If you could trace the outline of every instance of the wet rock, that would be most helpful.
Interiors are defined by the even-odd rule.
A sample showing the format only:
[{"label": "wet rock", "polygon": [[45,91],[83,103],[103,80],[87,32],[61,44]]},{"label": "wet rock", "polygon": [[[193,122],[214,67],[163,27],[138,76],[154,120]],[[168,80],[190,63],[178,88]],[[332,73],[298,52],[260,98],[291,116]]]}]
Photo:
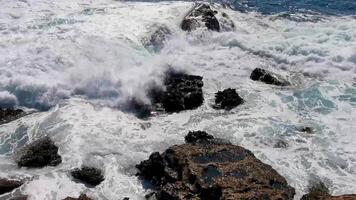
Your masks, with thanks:
[{"label": "wet rock", "polygon": [[67,197],[64,199],[62,200],[93,200],[90,198],[85,194],[81,194],[78,198],[68,197]]},{"label": "wet rock", "polygon": [[268,84],[280,86],[286,86],[291,85],[289,82],[280,76],[272,72],[259,68],[255,68],[250,76],[251,80],[258,81]]},{"label": "wet rock", "polygon": [[17,119],[20,118],[25,115],[25,112],[23,110],[19,109],[0,108],[0,125],[3,124],[4,124]]},{"label": "wet rock", "polygon": [[274,146],[274,148],[287,148],[289,146],[287,142],[283,140],[279,139],[280,140],[277,140]]},{"label": "wet rock", "polygon": [[327,187],[321,182],[315,184],[309,189],[309,193],[304,195],[301,199],[302,200],[356,200],[356,194],[352,194],[337,196],[333,196],[329,194],[329,191]]},{"label": "wet rock", "polygon": [[216,31],[220,31],[220,27],[218,19],[214,16],[217,14],[217,11],[212,10],[210,6],[210,5],[202,3],[203,4],[197,4],[185,17],[182,22],[181,26],[182,30],[187,31],[192,31],[196,29],[201,27],[205,27],[209,30]]},{"label": "wet rock", "polygon": [[230,89],[225,89],[224,91],[220,91],[215,94],[215,103],[214,108],[219,109],[221,109],[230,110],[243,103],[244,101],[238,94],[235,89],[228,88]]},{"label": "wet rock", "polygon": [[140,163],[137,167],[139,176],[152,182],[157,190],[156,194],[152,194],[146,198],[161,200],[193,200],[246,199],[254,199],[287,200],[293,199],[295,192],[293,188],[289,186],[285,179],[280,175],[270,166],[261,162],[248,150],[241,147],[230,144],[200,143],[195,141],[204,140],[211,140],[211,136],[201,132],[186,137],[189,143],[173,146],[168,149],[162,154],[156,153],[152,154],[149,159]]},{"label": "wet rock", "polygon": [[2,195],[2,194],[10,192],[19,187],[23,184],[23,182],[15,180],[9,180],[1,178],[0,179],[0,195]]},{"label": "wet rock", "polygon": [[190,75],[180,72],[168,71],[164,83],[166,90],[156,94],[155,101],[162,105],[162,106],[166,112],[178,112],[183,110],[187,110],[194,109],[202,105],[203,101],[204,101],[202,88],[203,84],[202,77],[198,76]]},{"label": "wet rock", "polygon": [[313,134],[314,133],[314,129],[311,127],[302,127],[301,126],[300,131],[303,132],[310,134]]},{"label": "wet rock", "polygon": [[91,167],[86,167],[86,166],[79,169],[78,168],[71,172],[72,177],[86,184],[91,187],[92,186],[96,186],[100,184],[104,179],[104,177],[101,170]]},{"label": "wet rock", "polygon": [[17,162],[19,167],[23,167],[38,168],[46,166],[56,166],[62,162],[61,156],[59,155],[58,154],[58,148],[54,143],[49,137],[45,137],[43,138],[38,140],[28,145],[24,150],[23,155],[19,158]]},{"label": "wet rock", "polygon": [[143,119],[148,118],[150,115],[151,117],[151,112],[152,110],[151,105],[140,100],[134,97],[128,99],[125,104],[123,104],[121,109],[129,113],[133,113],[136,117]]},{"label": "wet rock", "polygon": [[164,46],[164,44],[169,38],[172,34],[169,28],[165,26],[160,26],[157,28],[151,33],[149,37],[144,39],[143,42],[143,44],[147,49],[152,50],[156,52],[159,52]]},{"label": "wet rock", "polygon": [[29,198],[26,196],[20,196],[18,197],[14,197],[9,200],[26,200]]},{"label": "wet rock", "polygon": [[130,200],[128,199],[130,198],[126,197],[121,200]]},{"label": "wet rock", "polygon": [[215,138],[211,135],[207,133],[204,131],[190,131],[185,137],[185,142],[189,144],[230,144],[230,142],[219,138]]}]

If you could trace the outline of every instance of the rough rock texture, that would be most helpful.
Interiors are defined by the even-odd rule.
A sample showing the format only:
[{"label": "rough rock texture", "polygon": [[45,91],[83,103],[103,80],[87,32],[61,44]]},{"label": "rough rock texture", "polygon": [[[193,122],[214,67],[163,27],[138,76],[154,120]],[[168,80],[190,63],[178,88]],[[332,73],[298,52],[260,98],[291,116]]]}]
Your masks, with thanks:
[{"label": "rough rock texture", "polygon": [[4,109],[0,108],[0,125],[3,124],[4,124],[17,119],[25,115],[25,112],[23,110],[19,109],[10,109],[6,108]]},{"label": "rough rock texture", "polygon": [[213,136],[209,134],[204,131],[190,131],[185,137],[185,142],[188,144],[231,144],[230,142],[223,139],[218,138],[214,138]]},{"label": "rough rock texture", "polygon": [[23,154],[17,161],[19,167],[23,167],[23,166],[27,167],[36,168],[47,166],[56,166],[62,162],[61,156],[59,155],[58,154],[58,148],[54,143],[49,137],[45,137],[43,138],[38,140],[30,144],[26,147],[25,148]]},{"label": "rough rock texture", "polygon": [[289,82],[280,76],[272,72],[259,68],[255,68],[257,69],[254,69],[250,76],[251,80],[263,82],[267,84],[270,84],[280,86],[286,86],[291,85]]},{"label": "rough rock texture", "polygon": [[193,31],[199,28],[205,28],[209,30],[216,31],[232,31],[236,28],[233,22],[226,13],[219,12],[219,11],[212,8],[213,7],[206,3],[197,3],[191,10],[184,18],[181,24],[181,26],[182,30],[187,31]]},{"label": "rough rock texture", "polygon": [[235,89],[228,88],[230,89],[225,89],[224,91],[220,91],[215,94],[215,103],[214,108],[219,109],[231,110],[232,109],[243,103],[244,101],[238,94]]},{"label": "rough rock texture", "polygon": [[203,101],[204,101],[202,88],[203,84],[202,77],[198,76],[190,75],[184,73],[178,72],[168,71],[164,83],[166,90],[161,92],[157,92],[153,98],[152,96],[152,101],[158,103],[162,105],[166,112],[178,112],[183,110],[187,110],[196,108],[202,105]]},{"label": "rough rock texture", "polygon": [[329,194],[329,191],[327,187],[321,182],[317,183],[317,184],[310,188],[309,193],[305,195],[300,199],[303,200],[356,200],[356,194],[352,194],[337,196],[333,196]]},{"label": "rough rock texture", "polygon": [[2,194],[10,192],[15,189],[19,187],[23,184],[23,182],[15,180],[9,180],[1,178],[0,179],[0,195],[2,195]]},{"label": "rough rock texture", "polygon": [[187,31],[192,31],[198,28],[199,27],[205,26],[207,29],[215,31],[220,31],[220,27],[218,19],[214,16],[217,14],[217,11],[212,10],[209,4],[198,4],[186,15],[182,22],[181,26],[182,30]]},{"label": "rough rock texture", "polygon": [[[148,160],[144,161],[137,165],[138,175],[145,179],[150,180],[157,189],[155,197],[159,200],[221,200],[219,199],[238,200],[266,199],[275,200],[292,200],[295,193],[293,188],[289,186],[285,179],[280,175],[270,166],[261,162],[249,151],[241,147],[230,144],[226,144],[206,143],[205,140],[211,140],[211,136],[205,134],[200,132],[196,132],[197,136],[191,135],[185,139],[194,143],[172,146],[160,155],[158,152],[152,154]],[[199,143],[196,138],[202,138],[203,143]]]},{"label": "rough rock texture", "polygon": [[67,197],[64,199],[62,200],[93,200],[90,198],[85,194],[81,194],[78,198],[68,197]]},{"label": "rough rock texture", "polygon": [[91,167],[81,167],[83,168],[79,169],[78,168],[71,172],[72,177],[90,186],[95,186],[100,184],[104,179],[104,177],[101,170]]}]

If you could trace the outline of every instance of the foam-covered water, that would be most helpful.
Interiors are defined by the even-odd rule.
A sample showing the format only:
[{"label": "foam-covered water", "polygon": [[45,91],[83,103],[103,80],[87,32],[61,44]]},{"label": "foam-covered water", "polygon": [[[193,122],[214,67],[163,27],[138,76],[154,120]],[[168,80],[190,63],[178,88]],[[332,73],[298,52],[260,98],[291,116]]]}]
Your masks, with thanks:
[{"label": "foam-covered water", "polygon": [[[326,182],[333,194],[355,193],[356,171],[356,141],[353,131],[356,127],[356,22],[353,16],[308,15],[304,13],[285,16],[281,15],[266,15],[256,12],[240,12],[216,6],[228,14],[236,26],[236,31],[216,33],[198,30],[190,35],[180,30],[179,25],[186,12],[194,5],[190,2],[122,2],[105,0],[93,1],[76,0],[70,1],[35,0],[19,1],[3,0],[0,14],[0,106],[17,106],[42,110],[0,127],[0,177],[21,177],[29,180],[18,192],[29,195],[30,199],[62,199],[67,196],[78,196],[81,192],[100,199],[120,199],[127,196],[133,199],[142,199],[148,191],[135,176],[135,164],[145,159],[154,151],[162,151],[171,145],[182,143],[184,135],[190,130],[205,130],[218,137],[222,137],[251,150],[258,158],[274,167],[297,191],[296,199],[306,192],[310,180],[317,178]],[[204,105],[196,110],[154,117],[147,120],[141,120],[130,114],[121,112],[117,107],[131,95],[145,100],[145,89],[154,81],[159,84],[163,73],[170,65],[204,77]],[[16,149],[46,134],[50,135],[59,147],[63,162],[59,166],[33,170],[15,167],[14,156]],[[96,188],[87,188],[83,185],[72,181],[68,172],[83,164],[98,166],[105,171],[105,181]],[[288,77],[294,83],[292,87],[283,89],[251,81],[248,76],[255,67],[264,67]],[[235,88],[247,103],[229,112],[214,110],[211,106],[214,100],[214,92],[229,87]],[[159,53],[147,50],[141,42],[160,26],[168,27],[173,34]],[[311,134],[300,131],[305,126],[312,127],[315,133]],[[286,149],[274,147],[282,141],[288,144]]]}]

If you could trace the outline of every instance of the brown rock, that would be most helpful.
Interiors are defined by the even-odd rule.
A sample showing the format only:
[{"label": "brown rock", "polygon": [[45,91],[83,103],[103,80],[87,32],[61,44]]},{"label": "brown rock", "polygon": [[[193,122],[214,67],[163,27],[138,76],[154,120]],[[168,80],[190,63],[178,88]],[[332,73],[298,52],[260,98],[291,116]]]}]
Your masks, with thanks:
[{"label": "brown rock", "polygon": [[162,154],[155,153],[147,160],[140,163],[137,167],[139,171],[138,175],[151,181],[157,188],[156,198],[159,200],[217,200],[221,199],[232,200],[250,200],[254,199],[287,200],[293,199],[295,191],[286,181],[283,177],[270,166],[261,162],[248,150],[242,147],[226,143],[205,143],[193,143],[173,146],[168,149]]},{"label": "brown rock", "polygon": [[85,194],[81,194],[78,198],[68,197],[67,197],[64,199],[62,200],[93,200],[90,198]]},{"label": "brown rock", "polygon": [[1,179],[0,177],[0,195],[6,193],[10,192],[15,189],[19,187],[24,183],[20,181],[13,180]]}]

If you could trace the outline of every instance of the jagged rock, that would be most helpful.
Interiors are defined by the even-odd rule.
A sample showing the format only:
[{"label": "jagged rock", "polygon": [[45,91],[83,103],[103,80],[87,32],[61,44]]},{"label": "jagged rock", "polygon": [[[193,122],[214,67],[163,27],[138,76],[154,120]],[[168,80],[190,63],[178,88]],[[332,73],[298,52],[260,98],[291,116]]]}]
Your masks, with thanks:
[{"label": "jagged rock", "polygon": [[33,168],[37,168],[47,166],[56,166],[62,162],[61,156],[59,155],[58,154],[58,148],[51,139],[47,136],[34,142],[25,147],[23,154],[17,161],[19,167],[24,167],[22,166]]},{"label": "jagged rock", "polygon": [[244,101],[238,94],[235,89],[228,88],[230,89],[225,89],[224,91],[220,91],[215,94],[215,103],[214,108],[219,109],[221,109],[230,110],[243,103]]},{"label": "jagged rock", "polygon": [[10,192],[15,189],[19,187],[23,184],[23,182],[15,180],[9,180],[1,178],[0,179],[0,195],[2,195],[2,194]]},{"label": "jagged rock", "polygon": [[235,29],[235,25],[226,13],[222,13],[211,8],[213,7],[206,3],[197,3],[191,10],[184,18],[181,24],[181,26],[182,30],[187,31],[193,31],[199,28],[207,28],[208,30],[217,31],[217,32],[222,31],[232,31]]},{"label": "jagged rock", "polygon": [[198,76],[190,75],[180,72],[168,71],[164,83],[166,88],[165,91],[157,92],[153,98],[157,103],[162,105],[162,106],[166,112],[178,112],[184,110],[194,109],[202,105],[203,101],[204,101],[202,88],[203,84],[202,77]]},{"label": "jagged rock", "polygon": [[352,194],[337,196],[333,196],[329,194],[329,191],[327,187],[321,182],[318,183],[314,185],[309,189],[309,193],[304,195],[301,199],[302,200],[356,200],[356,194]]},{"label": "jagged rock", "polygon": [[159,26],[156,30],[151,33],[149,37],[144,39],[143,41],[143,45],[148,49],[151,50],[151,49],[156,52],[160,51],[164,46],[164,44],[169,38],[172,34],[169,28],[165,26]]},{"label": "jagged rock", "polygon": [[67,197],[64,199],[62,200],[93,200],[90,198],[85,194],[81,194],[78,198],[68,197]]},{"label": "jagged rock", "polygon": [[102,172],[100,169],[98,169],[91,167],[81,167],[83,168],[79,169],[78,168],[71,172],[72,177],[90,186],[96,186],[100,184],[104,179],[104,175],[103,177]]},{"label": "jagged rock", "polygon": [[19,109],[0,108],[0,125],[3,124],[4,124],[17,119],[25,115],[25,112],[23,110]]},{"label": "jagged rock", "polygon": [[254,69],[250,76],[251,80],[263,82],[267,84],[270,84],[280,86],[286,86],[291,85],[290,82],[289,82],[283,78],[281,76],[269,71],[259,68],[255,68],[257,69]]},{"label": "jagged rock", "polygon": [[200,140],[211,140],[212,136],[201,133],[191,133],[187,140],[194,142],[185,144],[172,146],[163,153],[153,153],[148,160],[142,162],[136,166],[138,170],[138,175],[145,179],[150,180],[157,190],[156,194],[152,195],[146,198],[161,200],[208,200],[231,199],[249,199],[292,200],[296,191],[288,184],[284,178],[280,175],[270,166],[261,162],[248,150],[241,147],[230,144],[200,143],[195,142]]}]

